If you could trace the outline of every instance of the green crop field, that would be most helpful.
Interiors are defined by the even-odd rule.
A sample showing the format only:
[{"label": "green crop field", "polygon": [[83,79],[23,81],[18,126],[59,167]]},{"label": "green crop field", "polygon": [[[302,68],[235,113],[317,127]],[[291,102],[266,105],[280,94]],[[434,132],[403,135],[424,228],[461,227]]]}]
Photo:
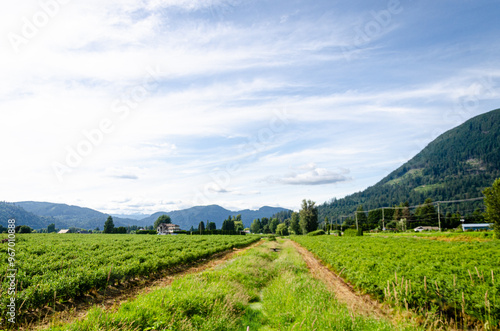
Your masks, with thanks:
[{"label": "green crop field", "polygon": [[[41,307],[56,300],[66,300],[80,296],[92,289],[99,289],[115,282],[124,281],[139,276],[147,276],[174,267],[201,259],[222,251],[247,245],[261,238],[253,236],[182,236],[110,235],[48,234],[18,234],[16,238],[15,252],[17,275],[17,306],[21,313]],[[2,257],[0,264],[1,276],[5,277],[8,267],[8,243],[0,243],[0,253]],[[1,295],[1,316],[6,314],[8,282],[2,280]]]},{"label": "green crop field", "polygon": [[483,242],[449,242],[416,238],[389,236],[342,237],[324,236],[316,237],[296,236],[292,239],[307,248],[357,288],[376,297],[381,301],[386,301],[406,309],[412,309],[424,315],[446,316],[458,323],[468,323],[475,318],[490,326],[499,325],[500,313],[500,242],[495,241]]},{"label": "green crop field", "polygon": [[394,325],[387,321],[359,315],[350,311],[347,306],[338,302],[332,292],[327,289],[324,283],[312,277],[305,263],[289,240],[267,241],[261,245],[239,254],[233,259],[212,269],[178,278],[170,286],[159,288],[123,304],[115,311],[108,311],[99,307],[92,308],[86,318],[70,324],[54,322],[49,329],[55,331],[140,330],[204,330],[209,331],[248,330],[364,330],[368,331],[397,330],[416,330],[414,326],[402,324]]}]

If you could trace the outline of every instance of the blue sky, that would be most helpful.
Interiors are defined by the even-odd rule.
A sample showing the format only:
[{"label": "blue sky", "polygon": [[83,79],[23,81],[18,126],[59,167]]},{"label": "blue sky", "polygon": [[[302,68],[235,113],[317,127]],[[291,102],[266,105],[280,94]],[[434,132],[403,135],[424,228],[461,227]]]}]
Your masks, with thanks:
[{"label": "blue sky", "polygon": [[96,1],[32,0],[1,5],[0,24],[2,59],[0,63],[0,137],[3,158],[0,167],[1,199],[8,201],[36,200],[74,204],[112,213],[148,213],[186,208],[196,205],[218,204],[233,210],[270,205],[298,209],[303,198],[321,203],[371,186],[412,157],[437,136],[472,117],[499,107],[500,87],[498,1],[424,0],[355,1],[125,0]]}]

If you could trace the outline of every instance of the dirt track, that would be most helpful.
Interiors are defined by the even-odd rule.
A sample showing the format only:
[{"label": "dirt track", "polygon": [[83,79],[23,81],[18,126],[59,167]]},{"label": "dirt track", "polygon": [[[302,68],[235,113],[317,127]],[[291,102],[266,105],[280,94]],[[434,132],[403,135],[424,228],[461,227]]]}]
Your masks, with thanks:
[{"label": "dirt track", "polygon": [[389,312],[382,309],[381,304],[367,295],[358,295],[353,288],[334,272],[329,269],[318,260],[314,256],[311,252],[301,246],[292,240],[294,246],[302,256],[311,272],[314,277],[322,281],[335,293],[338,300],[343,303],[347,304],[352,313],[379,318],[386,318]]}]

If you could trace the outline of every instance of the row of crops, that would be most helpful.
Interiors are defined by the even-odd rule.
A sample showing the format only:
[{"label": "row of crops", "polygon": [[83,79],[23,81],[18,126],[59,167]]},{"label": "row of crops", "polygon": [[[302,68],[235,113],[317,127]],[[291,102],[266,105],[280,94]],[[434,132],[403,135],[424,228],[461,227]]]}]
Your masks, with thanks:
[{"label": "row of crops", "polygon": [[[260,238],[252,236],[141,236],[107,235],[37,234],[35,235],[18,235],[16,244],[17,292],[17,306],[21,313],[41,307],[56,300],[65,300],[78,297],[92,289],[101,289],[114,282],[125,281],[140,276],[144,276],[198,260],[226,250],[247,245]],[[7,245],[0,243],[0,278],[2,286],[0,290],[1,305],[0,313],[3,317],[6,311],[8,283],[5,279],[8,263]]]},{"label": "row of crops", "polygon": [[343,277],[359,289],[376,297],[381,301],[385,301],[406,309],[412,309],[422,313],[432,313],[443,314],[459,323],[468,323],[472,317],[490,325],[499,325],[500,315],[500,242],[448,242],[400,237],[342,237],[324,236],[318,237],[296,236],[292,239],[307,248]]}]

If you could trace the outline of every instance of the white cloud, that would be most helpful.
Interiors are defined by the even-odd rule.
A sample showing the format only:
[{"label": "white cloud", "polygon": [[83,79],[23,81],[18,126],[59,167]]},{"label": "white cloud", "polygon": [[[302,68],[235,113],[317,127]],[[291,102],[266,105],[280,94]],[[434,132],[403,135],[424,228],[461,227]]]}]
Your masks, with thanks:
[{"label": "white cloud", "polygon": [[123,167],[119,168],[110,168],[106,169],[106,175],[109,177],[121,179],[135,180],[139,179],[140,173],[142,172],[141,169],[133,167]]},{"label": "white cloud", "polygon": [[299,167],[300,172],[292,172],[284,176],[273,177],[267,178],[268,182],[273,183],[289,185],[319,185],[334,184],[351,180],[351,178],[346,176],[349,172],[349,171],[345,169],[339,172],[334,172],[324,168],[319,168],[313,163],[311,163],[306,165]]}]

